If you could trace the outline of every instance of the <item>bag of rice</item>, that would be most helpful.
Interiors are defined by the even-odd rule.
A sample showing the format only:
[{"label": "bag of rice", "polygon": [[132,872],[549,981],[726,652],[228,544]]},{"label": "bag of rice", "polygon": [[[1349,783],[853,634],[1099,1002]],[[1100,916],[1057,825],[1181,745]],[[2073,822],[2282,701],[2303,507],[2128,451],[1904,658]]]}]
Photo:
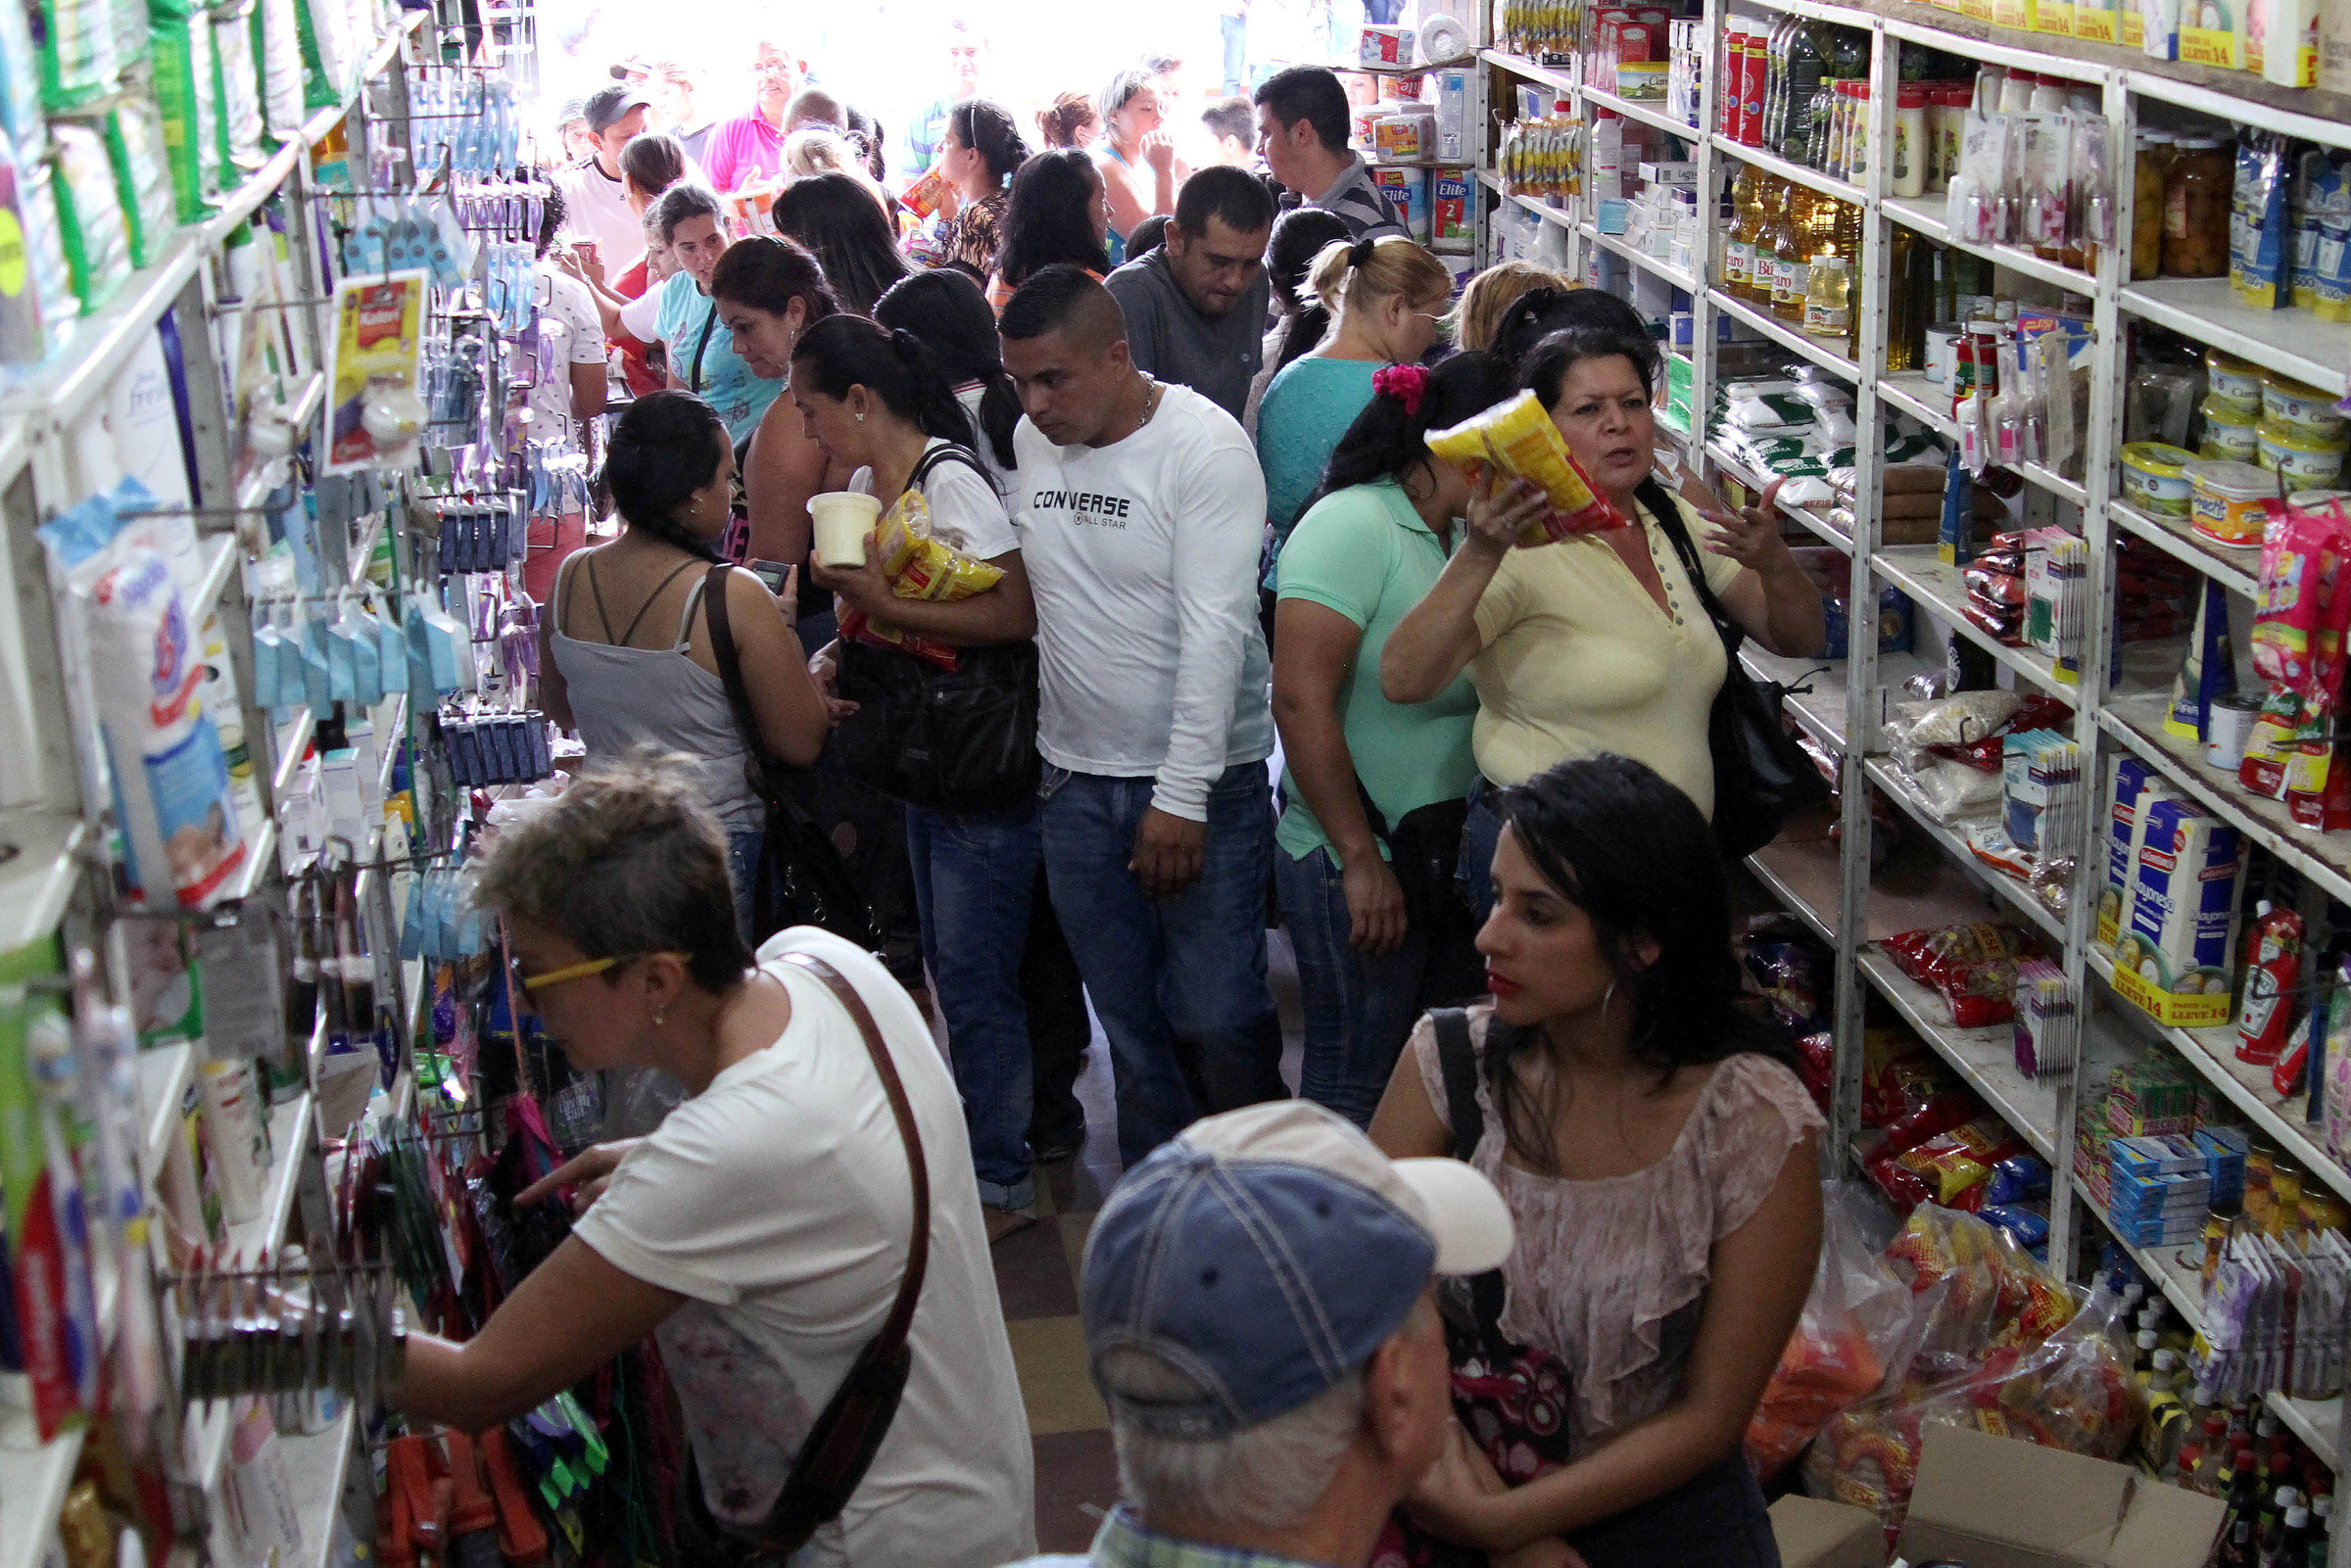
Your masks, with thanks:
[{"label": "bag of rice", "polygon": [[83,314],[94,311],[109,301],[133,270],[127,226],[116,187],[113,167],[101,137],[86,125],[62,119],[51,126],[57,150],[54,188],[70,275]]},{"label": "bag of rice", "polygon": [[202,10],[190,0],[149,0],[154,89],[161,119],[166,164],[169,172],[179,221],[200,223],[209,214],[209,199],[220,191],[220,146],[212,29]]},{"label": "bag of rice", "polygon": [[156,105],[142,98],[127,95],[106,119],[108,149],[115,175],[118,196],[125,215],[132,258],[137,266],[154,265],[177,221],[175,196],[165,153],[163,125]]}]

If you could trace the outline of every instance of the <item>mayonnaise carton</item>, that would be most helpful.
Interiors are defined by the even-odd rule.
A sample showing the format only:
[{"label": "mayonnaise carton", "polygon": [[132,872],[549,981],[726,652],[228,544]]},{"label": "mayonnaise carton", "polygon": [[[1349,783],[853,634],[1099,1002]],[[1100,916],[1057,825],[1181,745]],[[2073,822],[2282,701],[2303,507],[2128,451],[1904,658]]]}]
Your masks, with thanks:
[{"label": "mayonnaise carton", "polygon": [[2116,989],[2165,1022],[2190,1026],[2189,1016],[2212,1012],[2215,1024],[2229,1018],[2230,961],[2244,845],[2236,829],[2199,812],[2191,802],[2161,800],[2146,808],[2141,844],[2133,872],[2131,914],[2116,950]]}]

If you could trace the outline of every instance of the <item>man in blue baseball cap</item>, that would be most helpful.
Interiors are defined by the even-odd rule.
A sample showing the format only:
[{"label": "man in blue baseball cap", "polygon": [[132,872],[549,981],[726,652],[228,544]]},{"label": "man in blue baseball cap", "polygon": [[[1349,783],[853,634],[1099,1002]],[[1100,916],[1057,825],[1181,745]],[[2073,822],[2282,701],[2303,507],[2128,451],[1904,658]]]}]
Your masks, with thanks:
[{"label": "man in blue baseball cap", "polygon": [[1484,1175],[1456,1160],[1390,1160],[1345,1117],[1307,1101],[1266,1103],[1199,1120],[1128,1172],[1096,1218],[1083,1259],[1082,1310],[1093,1378],[1109,1408],[1125,1496],[1084,1557],[1032,1558],[1031,1567],[1090,1564],[1097,1568],[1357,1568],[1367,1559],[1390,1512],[1443,1450],[1452,1419],[1446,1348],[1432,1294],[1435,1277],[1498,1268],[1512,1245],[1511,1217]]}]

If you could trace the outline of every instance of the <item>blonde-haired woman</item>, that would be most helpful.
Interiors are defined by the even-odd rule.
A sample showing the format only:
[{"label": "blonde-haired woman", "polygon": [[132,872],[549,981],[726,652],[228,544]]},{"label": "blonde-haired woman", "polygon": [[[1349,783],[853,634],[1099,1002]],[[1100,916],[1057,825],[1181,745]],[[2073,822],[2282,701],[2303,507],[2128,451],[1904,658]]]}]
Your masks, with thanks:
[{"label": "blonde-haired woman", "polygon": [[1308,275],[1308,286],[1331,316],[1331,327],[1318,347],[1282,369],[1270,383],[1259,409],[1258,440],[1275,560],[1295,522],[1320,485],[1331,451],[1372,396],[1374,374],[1382,365],[1417,362],[1437,341],[1450,298],[1452,276],[1441,259],[1412,240],[1392,236],[1330,244],[1319,254]]},{"label": "blonde-haired woman", "polygon": [[1533,290],[1543,287],[1562,291],[1576,286],[1559,273],[1525,261],[1512,260],[1499,262],[1477,273],[1464,287],[1451,320],[1454,344],[1461,350],[1492,351],[1502,324],[1514,305]]}]

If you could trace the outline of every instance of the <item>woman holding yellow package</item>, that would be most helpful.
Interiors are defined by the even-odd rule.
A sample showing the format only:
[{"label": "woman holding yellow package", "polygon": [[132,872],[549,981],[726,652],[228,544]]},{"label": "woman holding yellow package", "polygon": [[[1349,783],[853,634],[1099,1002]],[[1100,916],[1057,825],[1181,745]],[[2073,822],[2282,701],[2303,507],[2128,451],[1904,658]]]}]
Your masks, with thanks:
[{"label": "woman holding yellow package", "polygon": [[1794,559],[1768,511],[1700,510],[1654,480],[1655,345],[1647,337],[1602,321],[1552,334],[1530,354],[1518,376],[1529,397],[1492,409],[1475,432],[1432,432],[1430,450],[1453,460],[1496,464],[1541,480],[1549,513],[1521,530],[1510,509],[1477,509],[1439,581],[1390,635],[1381,662],[1382,689],[1391,701],[1427,701],[1467,669],[1481,703],[1471,741],[1481,776],[1473,786],[1462,872],[1482,918],[1490,902],[1489,862],[1499,824],[1488,797],[1566,758],[1615,752],[1648,764],[1712,815],[1714,775],[1707,737],[1710,707],[1728,670],[1727,653],[1667,528],[1674,522],[1701,553],[1705,588],[1733,621],[1775,654],[1816,654],[1826,639],[1819,591]]},{"label": "woman holding yellow package", "polygon": [[[841,605],[841,639],[817,661],[837,669],[844,722],[835,743],[852,773],[905,802],[909,853],[925,951],[951,1044],[991,1240],[1033,1218],[1033,1177],[1026,1134],[1032,1105],[1030,1037],[1019,978],[1041,848],[1036,820],[1034,609],[1011,519],[974,450],[975,432],[940,362],[918,338],[860,316],[837,315],[811,325],[792,351],[791,392],[812,438],[837,466],[855,471],[849,489],[874,496],[885,506],[861,566],[813,568]],[[912,734],[924,714],[961,715],[955,735]]]}]

